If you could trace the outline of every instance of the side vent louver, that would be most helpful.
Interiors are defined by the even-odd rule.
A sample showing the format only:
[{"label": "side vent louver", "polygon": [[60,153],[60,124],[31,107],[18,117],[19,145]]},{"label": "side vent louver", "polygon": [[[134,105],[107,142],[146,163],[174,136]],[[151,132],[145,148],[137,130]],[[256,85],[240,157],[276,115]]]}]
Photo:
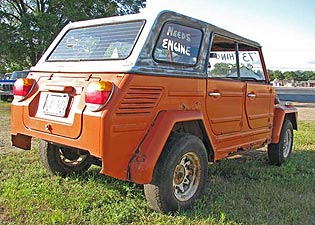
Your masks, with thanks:
[{"label": "side vent louver", "polygon": [[154,87],[155,88],[139,87],[130,87],[126,95],[120,104],[116,114],[120,115],[129,114],[133,114],[137,115],[142,114],[150,114],[157,104],[161,96],[162,92],[162,88]]}]

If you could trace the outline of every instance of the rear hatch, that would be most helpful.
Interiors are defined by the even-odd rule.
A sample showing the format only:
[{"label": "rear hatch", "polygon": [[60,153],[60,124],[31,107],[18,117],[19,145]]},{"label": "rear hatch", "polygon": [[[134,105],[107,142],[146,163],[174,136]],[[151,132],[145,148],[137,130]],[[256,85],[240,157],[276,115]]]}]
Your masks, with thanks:
[{"label": "rear hatch", "polygon": [[[36,80],[36,86],[27,108],[24,106],[23,124],[29,129],[61,136],[74,139],[80,137],[85,121],[84,114],[93,117],[100,117],[104,110],[94,112],[86,108],[90,106],[89,102],[85,102],[85,97],[88,85],[95,81],[100,81],[98,85],[107,85],[104,82],[110,83],[109,87],[118,85],[121,76],[116,76],[117,73],[106,73],[114,67],[114,71],[124,71],[122,67],[116,66],[118,61],[122,65],[130,65],[130,62],[126,60],[130,55],[144,25],[144,20],[124,21],[117,21],[111,20],[108,22],[101,20],[92,20],[94,21],[80,22],[70,24],[61,32],[35,67],[34,70],[39,72],[31,72],[29,78]],[[47,70],[52,71],[64,71],[47,73]]]},{"label": "rear hatch", "polygon": [[[117,83],[117,79],[115,75],[109,74],[96,75],[86,74],[46,74],[43,73],[39,74],[31,74],[39,77],[37,79],[36,93],[29,102],[28,107],[24,107],[23,116],[23,122],[26,128],[33,130],[44,132],[60,136],[71,138],[79,138],[83,124],[83,114],[86,109],[85,98],[85,89],[88,84],[93,81],[100,81],[102,76],[103,79]],[[93,113],[91,112],[87,112],[93,116],[99,116],[100,112]]]}]

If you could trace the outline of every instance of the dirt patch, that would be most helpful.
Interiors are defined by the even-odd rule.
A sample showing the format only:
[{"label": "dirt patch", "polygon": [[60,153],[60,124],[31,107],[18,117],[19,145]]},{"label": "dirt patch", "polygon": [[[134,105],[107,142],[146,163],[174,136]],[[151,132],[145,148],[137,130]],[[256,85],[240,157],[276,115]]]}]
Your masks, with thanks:
[{"label": "dirt patch", "polygon": [[242,161],[251,160],[255,158],[262,157],[266,157],[267,151],[267,147],[262,147],[264,148],[257,149],[246,151],[244,151],[238,152],[227,157],[228,159],[233,160]]},{"label": "dirt patch", "polygon": [[0,207],[0,222],[5,220],[4,212],[4,208],[2,207]]},{"label": "dirt patch", "polygon": [[294,104],[295,106],[298,110],[298,119],[302,121],[315,121],[315,103],[299,103],[295,102]]}]

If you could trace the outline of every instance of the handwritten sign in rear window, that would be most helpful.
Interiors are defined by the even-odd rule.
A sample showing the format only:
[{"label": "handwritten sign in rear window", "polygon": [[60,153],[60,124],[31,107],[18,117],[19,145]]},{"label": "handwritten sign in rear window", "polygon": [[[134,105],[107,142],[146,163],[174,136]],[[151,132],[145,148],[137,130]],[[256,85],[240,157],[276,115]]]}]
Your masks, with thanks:
[{"label": "handwritten sign in rear window", "polygon": [[154,59],[158,61],[172,62],[191,65],[195,65],[198,59],[199,50],[202,38],[202,34],[201,30],[169,22],[164,25],[157,43],[154,50]]}]

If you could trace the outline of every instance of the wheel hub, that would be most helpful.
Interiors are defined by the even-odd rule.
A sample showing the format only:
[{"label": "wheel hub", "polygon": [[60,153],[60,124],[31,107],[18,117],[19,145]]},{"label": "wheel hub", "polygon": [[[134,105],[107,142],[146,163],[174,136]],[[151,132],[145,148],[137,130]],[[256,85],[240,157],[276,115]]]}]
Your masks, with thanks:
[{"label": "wheel hub", "polygon": [[63,163],[68,166],[76,166],[82,163],[88,156],[85,152],[73,149],[64,148],[60,148],[59,151],[59,155],[62,163]]},{"label": "wheel hub", "polygon": [[78,150],[71,149],[67,148],[61,148],[61,153],[62,151],[63,156],[69,160],[77,160],[80,156],[80,154]]},{"label": "wheel hub", "polygon": [[180,201],[185,201],[191,198],[196,192],[198,188],[200,183],[201,171],[201,163],[199,158],[196,153],[192,152],[189,152],[182,156],[182,157],[176,166],[174,171],[173,178],[173,188],[174,196]]},{"label": "wheel hub", "polygon": [[177,165],[175,169],[174,176],[174,181],[175,185],[180,185],[183,181],[185,177],[185,168],[181,165]]}]

